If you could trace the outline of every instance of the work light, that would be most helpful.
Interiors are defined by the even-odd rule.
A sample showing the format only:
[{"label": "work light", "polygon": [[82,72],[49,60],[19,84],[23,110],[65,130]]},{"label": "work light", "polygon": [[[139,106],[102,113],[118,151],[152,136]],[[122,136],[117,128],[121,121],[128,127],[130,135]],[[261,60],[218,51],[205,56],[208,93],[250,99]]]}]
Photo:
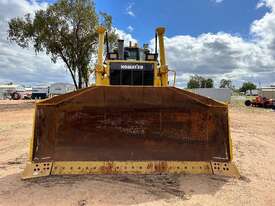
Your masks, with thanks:
[{"label": "work light", "polygon": [[118,54],[116,53],[110,53],[109,58],[112,60],[118,59]]},{"label": "work light", "polygon": [[145,59],[153,61],[155,60],[155,55],[153,54],[147,54],[147,58]]}]

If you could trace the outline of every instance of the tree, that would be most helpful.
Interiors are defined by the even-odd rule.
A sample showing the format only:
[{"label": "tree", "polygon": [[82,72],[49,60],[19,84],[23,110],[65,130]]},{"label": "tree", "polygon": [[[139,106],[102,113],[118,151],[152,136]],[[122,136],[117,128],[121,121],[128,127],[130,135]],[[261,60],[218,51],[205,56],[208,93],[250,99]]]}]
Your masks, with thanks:
[{"label": "tree", "polygon": [[223,88],[228,88],[232,89],[235,87],[232,85],[232,81],[227,79],[222,79],[220,82],[220,86],[218,87]]},{"label": "tree", "polygon": [[198,88],[213,88],[214,84],[213,80],[209,78],[207,79],[204,78],[204,77],[197,75],[193,75],[195,76],[191,76],[189,82],[187,84],[187,88],[191,89]]},{"label": "tree", "polygon": [[203,79],[201,84],[201,88],[213,88],[214,84],[213,80],[209,78],[207,79]]},{"label": "tree", "polygon": [[50,6],[45,10],[37,10],[33,19],[30,14],[26,14],[24,18],[14,18],[9,23],[9,39],[16,42],[20,47],[25,48],[30,47],[32,44],[36,53],[43,52],[45,51],[50,57],[55,64],[59,58],[64,62],[72,77],[76,89],[81,89],[84,85],[88,87],[89,81],[91,59],[96,57],[96,52],[98,37],[96,30],[99,25],[103,25],[109,33],[109,39],[111,43],[117,38],[114,30],[112,30],[112,17],[105,13],[96,13],[95,6],[91,0],[58,0],[57,2]]},{"label": "tree", "polygon": [[244,83],[243,83],[242,87],[238,90],[241,92],[246,92],[248,90],[253,90],[257,88],[256,85],[251,82],[246,82]]},{"label": "tree", "polygon": [[200,88],[200,81],[194,76],[192,76],[187,84],[187,88],[189,89]]}]

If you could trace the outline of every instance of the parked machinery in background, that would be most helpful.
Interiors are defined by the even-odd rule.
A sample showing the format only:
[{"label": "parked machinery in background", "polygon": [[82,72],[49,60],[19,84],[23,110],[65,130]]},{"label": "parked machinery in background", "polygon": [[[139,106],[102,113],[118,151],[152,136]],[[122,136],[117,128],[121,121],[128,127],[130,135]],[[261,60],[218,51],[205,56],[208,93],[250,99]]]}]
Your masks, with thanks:
[{"label": "parked machinery in background", "polygon": [[0,85],[0,99],[10,99],[15,100],[26,99],[30,99],[31,93],[32,92],[28,89],[30,88],[25,88],[24,86],[20,85],[11,84],[7,84],[5,85]]},{"label": "parked machinery in background", "polygon": [[22,95],[18,92],[16,91],[12,93],[11,94],[11,99],[13,100],[17,100],[22,99]]},{"label": "parked machinery in background", "polygon": [[271,99],[264,97],[260,96],[256,96],[256,98],[251,100],[246,100],[245,103],[246,106],[263,107],[264,108],[271,108],[275,109],[275,99]]},{"label": "parked machinery in background", "polygon": [[27,91],[16,91],[14,92],[13,92],[10,94],[10,98],[13,100],[21,100],[19,99],[23,100],[22,99],[26,100],[31,99],[32,93],[31,93]]},{"label": "parked machinery in background", "polygon": [[32,94],[30,90],[28,89],[30,88],[26,88],[23,86],[17,86],[15,90],[10,93],[10,96],[12,100],[32,99],[31,98],[31,94]]}]

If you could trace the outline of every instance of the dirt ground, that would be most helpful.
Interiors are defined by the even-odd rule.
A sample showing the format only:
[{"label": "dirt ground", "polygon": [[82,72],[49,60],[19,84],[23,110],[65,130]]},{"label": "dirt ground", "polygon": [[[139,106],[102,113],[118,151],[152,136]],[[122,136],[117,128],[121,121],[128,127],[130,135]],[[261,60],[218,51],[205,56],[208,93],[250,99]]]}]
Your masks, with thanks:
[{"label": "dirt ground", "polygon": [[230,178],[202,175],[98,175],[49,177],[22,181],[20,175],[27,160],[29,141],[32,131],[33,102],[13,101],[0,101],[0,205],[8,206],[17,205],[62,205],[66,206],[105,205],[151,205],[155,206],[174,205],[201,206],[208,205],[253,205],[258,206],[265,205],[270,206],[275,204],[275,112],[269,110],[243,107],[237,104],[230,105],[230,119],[234,150],[234,160],[242,176],[239,180]]}]

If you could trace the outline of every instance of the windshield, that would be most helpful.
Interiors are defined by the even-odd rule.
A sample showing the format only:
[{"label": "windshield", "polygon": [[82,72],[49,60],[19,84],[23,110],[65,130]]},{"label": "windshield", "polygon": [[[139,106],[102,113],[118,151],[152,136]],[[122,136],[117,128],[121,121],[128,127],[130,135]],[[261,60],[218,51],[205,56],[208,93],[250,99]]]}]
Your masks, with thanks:
[{"label": "windshield", "polygon": [[137,49],[131,49],[129,50],[128,51],[128,58],[126,59],[131,60],[138,60],[139,56],[138,51]]},{"label": "windshield", "polygon": [[144,49],[137,48],[131,47],[132,48],[126,47],[125,50],[126,56],[125,54],[125,59],[128,60],[138,60],[145,61],[145,58]]}]

